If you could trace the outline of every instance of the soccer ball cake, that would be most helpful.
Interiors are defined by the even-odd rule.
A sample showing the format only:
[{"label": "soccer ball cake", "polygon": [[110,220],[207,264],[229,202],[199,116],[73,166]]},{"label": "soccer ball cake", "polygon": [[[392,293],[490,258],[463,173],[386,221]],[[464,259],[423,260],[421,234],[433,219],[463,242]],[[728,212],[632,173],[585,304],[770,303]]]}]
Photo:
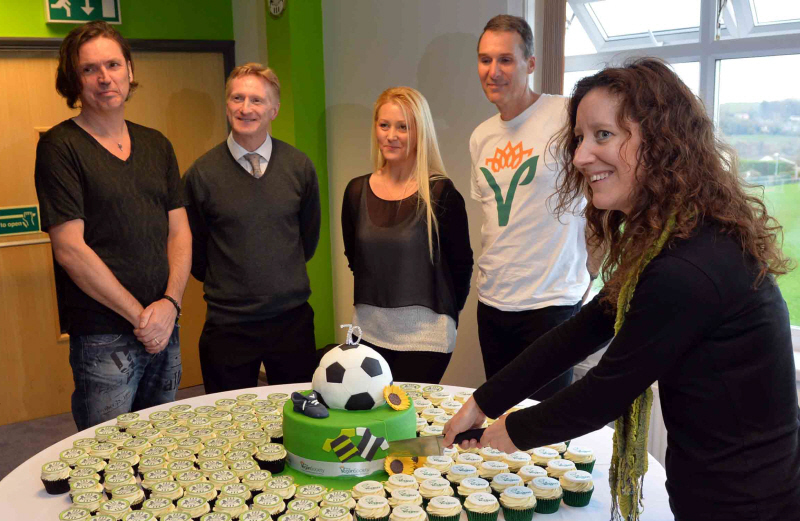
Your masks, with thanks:
[{"label": "soccer ball cake", "polygon": [[312,385],[324,404],[333,409],[358,410],[368,410],[377,408],[385,403],[383,392],[384,387],[393,383],[391,371],[385,359],[369,346],[345,344],[334,347],[325,354],[313,376]]}]

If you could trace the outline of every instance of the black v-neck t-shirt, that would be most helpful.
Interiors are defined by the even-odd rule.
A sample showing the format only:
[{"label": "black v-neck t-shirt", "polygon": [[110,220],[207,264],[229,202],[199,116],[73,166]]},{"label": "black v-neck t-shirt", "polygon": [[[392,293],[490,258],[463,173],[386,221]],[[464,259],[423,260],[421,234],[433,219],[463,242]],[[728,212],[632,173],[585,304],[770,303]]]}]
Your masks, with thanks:
[{"label": "black v-neck t-shirt", "polygon": [[[112,154],[71,119],[58,124],[42,136],[37,146],[35,178],[43,229],[77,219],[85,220],[84,240],[108,267],[123,286],[145,307],[160,298],[166,289],[169,273],[167,242],[169,231],[168,211],[184,206],[177,161],[171,143],[158,131],[126,121],[131,141],[131,153],[125,161]],[[127,320],[87,295],[61,270],[57,268],[58,299],[70,335],[129,333],[134,328]]]}]

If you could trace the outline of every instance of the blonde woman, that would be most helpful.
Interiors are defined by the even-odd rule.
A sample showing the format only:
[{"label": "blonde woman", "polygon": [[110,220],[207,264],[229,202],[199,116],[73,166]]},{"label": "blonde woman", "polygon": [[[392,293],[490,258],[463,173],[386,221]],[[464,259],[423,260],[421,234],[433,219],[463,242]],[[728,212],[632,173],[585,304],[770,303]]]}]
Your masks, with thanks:
[{"label": "blonde woman", "polygon": [[434,127],[427,101],[417,90],[407,87],[395,87],[382,92],[374,106],[371,145],[374,172],[353,179],[346,188],[342,211],[342,222],[345,253],[354,276],[354,323],[361,327],[363,334],[361,342],[374,348],[388,360],[395,380],[438,383],[445,372],[455,346],[458,317],[468,295],[473,263],[464,199],[447,177],[439,150]]}]

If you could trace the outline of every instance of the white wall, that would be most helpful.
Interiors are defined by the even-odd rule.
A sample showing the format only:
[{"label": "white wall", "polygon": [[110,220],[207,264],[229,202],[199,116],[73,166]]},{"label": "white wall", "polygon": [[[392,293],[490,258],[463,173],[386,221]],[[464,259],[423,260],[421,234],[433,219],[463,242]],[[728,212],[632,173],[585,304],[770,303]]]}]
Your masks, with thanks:
[{"label": "white wall", "polygon": [[265,0],[231,0],[233,18],[236,60],[235,66],[250,62],[255,62],[267,65],[268,61],[266,31],[266,11]]},{"label": "white wall", "polygon": [[[446,168],[455,185],[467,201],[472,246],[476,260],[480,252],[480,229],[482,217],[479,206],[469,198],[470,164],[468,142],[472,129],[497,111],[483,96],[477,75],[477,40],[485,23],[494,15],[506,13],[522,15],[522,0],[405,0],[398,2],[371,0],[324,0],[323,17],[328,160],[331,206],[335,319],[337,324],[350,323],[352,313],[353,280],[344,256],[340,223],[342,196],[349,179],[371,172],[369,153],[372,104],[382,91],[393,86],[406,85],[420,90],[430,103]],[[443,382],[449,384],[476,387],[485,380],[477,336],[476,315],[477,300],[473,277],[472,291],[460,318],[457,347]],[[339,342],[345,339],[340,331]]]}]

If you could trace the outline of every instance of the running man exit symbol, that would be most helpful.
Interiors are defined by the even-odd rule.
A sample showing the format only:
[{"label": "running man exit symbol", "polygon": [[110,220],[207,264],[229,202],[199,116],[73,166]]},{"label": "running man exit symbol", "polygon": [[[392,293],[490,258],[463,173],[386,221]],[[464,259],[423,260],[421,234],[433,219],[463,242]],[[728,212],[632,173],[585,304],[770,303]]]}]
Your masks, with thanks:
[{"label": "running man exit symbol", "polygon": [[84,23],[96,20],[102,20],[113,24],[117,24],[121,23],[121,16],[119,6],[119,0],[45,0],[45,7],[48,23]]}]

